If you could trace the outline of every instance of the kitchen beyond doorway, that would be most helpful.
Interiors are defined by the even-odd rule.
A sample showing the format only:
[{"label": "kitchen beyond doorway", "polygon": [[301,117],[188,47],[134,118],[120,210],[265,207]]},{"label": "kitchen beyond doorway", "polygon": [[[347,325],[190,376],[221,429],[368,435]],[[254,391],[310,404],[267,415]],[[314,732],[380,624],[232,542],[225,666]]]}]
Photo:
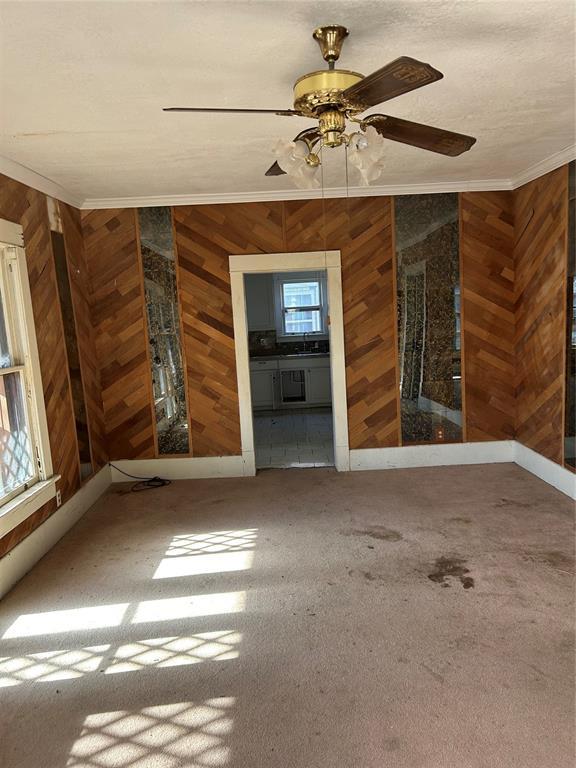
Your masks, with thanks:
[{"label": "kitchen beyond doorway", "polygon": [[290,468],[299,467],[304,468],[334,466],[334,456],[332,417],[332,408],[323,408],[295,410],[288,412],[268,411],[254,413],[254,431],[256,462],[257,468]]},{"label": "kitchen beyond doorway", "polygon": [[244,278],[254,442],[256,469],[332,466],[334,461],[330,365],[330,348],[326,270],[248,274]]},{"label": "kitchen beyond doorway", "polygon": [[[286,410],[295,416],[298,410],[305,409],[309,416],[321,416],[323,420],[331,413],[333,464],[337,472],[350,471],[350,460],[342,288],[342,272],[340,251],[320,251],[230,255],[229,259],[241,440],[243,475],[254,475],[257,470],[254,419],[268,411]],[[278,332],[277,315],[282,308],[271,296],[278,286],[267,293],[268,300],[255,302],[245,279],[252,276],[277,275],[288,272],[288,282],[298,281],[302,272],[305,279],[314,278],[313,273],[320,273],[325,279],[325,306],[312,295],[305,306],[285,302],[283,309],[288,316],[283,335],[293,334],[293,338],[285,340],[302,347],[289,350],[287,346],[282,347],[288,354],[277,355]],[[252,358],[250,350],[247,307],[256,307],[264,316],[268,315],[268,327],[253,328],[258,335],[257,350],[252,338]],[[318,318],[324,310],[326,337],[322,339],[318,327]],[[302,437],[315,430],[299,430],[293,418],[292,432]],[[298,453],[298,465],[315,463],[306,460]],[[303,327],[304,320],[313,322],[312,328]],[[263,434],[268,431],[265,424],[260,429]],[[269,338],[273,332],[276,336],[275,341]],[[300,312],[313,313],[311,317]],[[325,455],[317,463],[323,463]]]}]

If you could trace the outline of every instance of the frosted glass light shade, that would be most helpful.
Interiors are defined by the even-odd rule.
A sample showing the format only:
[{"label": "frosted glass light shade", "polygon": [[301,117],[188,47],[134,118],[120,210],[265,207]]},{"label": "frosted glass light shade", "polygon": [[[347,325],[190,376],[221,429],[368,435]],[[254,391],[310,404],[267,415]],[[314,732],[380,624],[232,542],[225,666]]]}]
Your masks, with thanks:
[{"label": "frosted glass light shade", "polygon": [[357,133],[352,136],[349,144],[347,156],[351,166],[358,171],[363,184],[367,185],[377,180],[381,175],[383,171],[383,160],[385,149],[385,141],[376,130],[373,126],[368,126],[364,133]]},{"label": "frosted glass light shade", "polygon": [[306,162],[306,158],[309,153],[308,147],[305,142],[300,141],[296,142],[280,139],[275,147],[274,152],[278,164],[283,171],[293,180],[297,187],[304,189],[320,188],[319,168],[311,166]]}]

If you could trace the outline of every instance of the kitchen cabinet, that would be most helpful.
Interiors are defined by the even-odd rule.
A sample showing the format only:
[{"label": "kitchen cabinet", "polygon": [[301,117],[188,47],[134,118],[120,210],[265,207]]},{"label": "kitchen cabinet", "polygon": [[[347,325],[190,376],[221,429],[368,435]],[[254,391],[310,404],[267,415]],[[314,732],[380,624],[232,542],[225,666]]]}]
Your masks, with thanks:
[{"label": "kitchen cabinet", "polygon": [[325,367],[315,367],[306,369],[306,403],[317,405],[330,405],[331,401],[331,384],[330,369],[328,365]]},{"label": "kitchen cabinet", "polygon": [[[252,403],[254,409],[281,409],[294,407],[327,406],[331,405],[331,377],[329,356],[303,356],[285,357],[250,360],[250,368]],[[280,380],[285,377],[281,388]],[[286,398],[282,402],[282,392]]]},{"label": "kitchen cabinet", "polygon": [[251,371],[250,375],[251,383],[252,404],[254,408],[258,408],[273,409],[275,404],[274,390],[276,374],[274,371],[266,370],[261,371]]},{"label": "kitchen cabinet", "polygon": [[255,360],[250,362],[250,371],[252,402],[253,408],[258,409],[273,409],[276,405],[275,391],[278,365],[277,359],[270,360]]},{"label": "kitchen cabinet", "polygon": [[245,291],[248,331],[271,330],[275,329],[273,279],[272,275],[266,274],[253,274],[245,276]]}]

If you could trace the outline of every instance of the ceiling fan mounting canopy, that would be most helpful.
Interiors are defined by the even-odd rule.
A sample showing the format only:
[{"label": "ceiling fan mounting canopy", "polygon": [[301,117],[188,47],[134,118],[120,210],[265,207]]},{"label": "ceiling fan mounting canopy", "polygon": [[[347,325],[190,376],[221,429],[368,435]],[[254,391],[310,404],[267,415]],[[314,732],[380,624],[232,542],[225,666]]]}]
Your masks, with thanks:
[{"label": "ceiling fan mounting canopy", "polygon": [[342,46],[345,39],[349,34],[348,29],[340,25],[328,25],[314,29],[313,37],[319,44],[324,60],[328,62],[331,69],[340,56]]}]

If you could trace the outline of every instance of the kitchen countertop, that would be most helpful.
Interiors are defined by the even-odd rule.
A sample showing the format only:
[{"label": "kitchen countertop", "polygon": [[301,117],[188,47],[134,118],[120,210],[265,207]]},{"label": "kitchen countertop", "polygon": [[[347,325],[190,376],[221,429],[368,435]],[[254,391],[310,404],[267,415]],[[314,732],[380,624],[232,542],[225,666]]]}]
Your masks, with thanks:
[{"label": "kitchen countertop", "polygon": [[296,353],[284,355],[261,355],[248,358],[252,361],[274,360],[306,358],[329,358],[331,354],[322,352],[318,353],[310,352],[312,353],[304,353],[298,354]]}]

